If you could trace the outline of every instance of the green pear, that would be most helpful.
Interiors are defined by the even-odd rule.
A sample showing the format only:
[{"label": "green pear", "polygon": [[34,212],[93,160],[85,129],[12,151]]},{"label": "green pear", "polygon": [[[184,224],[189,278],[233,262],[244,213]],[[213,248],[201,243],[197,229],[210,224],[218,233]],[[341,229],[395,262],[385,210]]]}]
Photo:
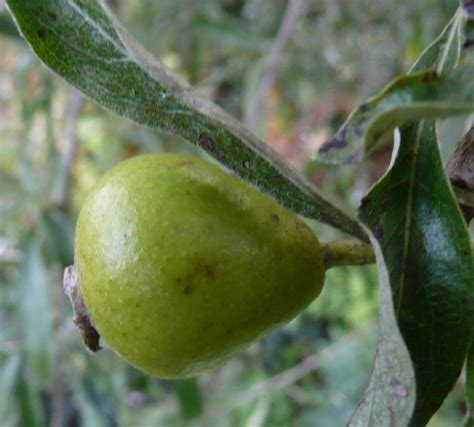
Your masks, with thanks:
[{"label": "green pear", "polygon": [[197,375],[214,369],[261,336],[288,322],[319,295],[324,281],[325,270],[319,243],[315,235],[299,217],[253,187],[204,160],[175,154],[139,156],[123,162],[107,173],[87,199],[79,215],[76,232],[75,260],[81,296],[93,325],[111,348],[140,370],[162,378],[183,378]]}]

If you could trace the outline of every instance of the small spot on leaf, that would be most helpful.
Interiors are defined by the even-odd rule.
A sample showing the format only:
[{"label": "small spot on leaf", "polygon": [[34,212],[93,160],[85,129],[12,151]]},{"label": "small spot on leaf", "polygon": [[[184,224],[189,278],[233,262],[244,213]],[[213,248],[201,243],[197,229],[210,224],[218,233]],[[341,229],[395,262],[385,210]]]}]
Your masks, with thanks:
[{"label": "small spot on leaf", "polygon": [[380,223],[377,223],[373,229],[373,233],[375,237],[379,242],[383,240],[383,234],[384,236],[383,229]]},{"label": "small spot on leaf", "polygon": [[392,389],[394,395],[400,398],[406,398],[408,395],[408,391],[406,387],[397,379],[395,378],[391,378],[390,383],[390,385]]},{"label": "small spot on leaf", "polygon": [[214,139],[209,133],[205,132],[201,132],[199,135],[199,145],[213,156],[218,156],[222,153],[221,152]]},{"label": "small spot on leaf", "polygon": [[337,133],[332,139],[328,141],[324,144],[323,145],[319,151],[320,153],[324,153],[330,151],[334,149],[339,149],[346,148],[348,144],[347,137],[346,139],[347,129],[347,124],[345,124]]},{"label": "small spot on leaf", "polygon": [[438,79],[438,74],[434,71],[430,71],[432,72],[428,72],[423,75],[422,80],[423,83],[429,84]]},{"label": "small spot on leaf", "polygon": [[51,11],[49,11],[48,10],[47,15],[51,20],[56,21],[58,20],[58,18],[57,14]]}]

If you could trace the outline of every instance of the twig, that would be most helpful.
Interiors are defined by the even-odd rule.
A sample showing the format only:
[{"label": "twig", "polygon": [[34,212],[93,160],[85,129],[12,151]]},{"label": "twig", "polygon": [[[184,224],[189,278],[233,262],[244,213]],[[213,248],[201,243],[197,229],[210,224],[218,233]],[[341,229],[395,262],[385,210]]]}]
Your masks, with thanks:
[{"label": "twig", "polygon": [[282,59],[286,44],[291,34],[302,4],[304,0],[288,0],[287,6],[285,11],[278,31],[271,49],[265,61],[264,68],[264,73],[258,88],[255,98],[247,110],[244,121],[245,125],[251,130],[255,130],[266,98],[274,82],[277,72],[278,67]]},{"label": "twig", "polygon": [[371,245],[359,241],[354,239],[344,239],[331,242],[325,244],[321,244],[324,262],[326,269],[341,266],[361,266],[375,263],[375,256]]},{"label": "twig", "polygon": [[230,407],[236,407],[270,394],[287,387],[333,359],[335,354],[339,352],[355,345],[360,339],[361,334],[371,333],[375,326],[374,322],[371,322],[361,330],[349,334],[329,345],[319,352],[306,358],[299,364],[267,380],[252,386],[234,396],[231,400]]},{"label": "twig", "polygon": [[454,153],[446,165],[446,171],[451,183],[459,205],[467,222],[474,218],[474,127],[471,127],[458,144]]},{"label": "twig", "polygon": [[77,133],[77,122],[84,102],[84,98],[80,92],[75,89],[71,89],[70,97],[65,113],[67,122],[65,131],[66,149],[64,157],[64,172],[62,185],[58,203],[58,207],[63,209],[67,207],[70,189],[70,183],[72,175],[72,171],[77,153],[78,140]]}]

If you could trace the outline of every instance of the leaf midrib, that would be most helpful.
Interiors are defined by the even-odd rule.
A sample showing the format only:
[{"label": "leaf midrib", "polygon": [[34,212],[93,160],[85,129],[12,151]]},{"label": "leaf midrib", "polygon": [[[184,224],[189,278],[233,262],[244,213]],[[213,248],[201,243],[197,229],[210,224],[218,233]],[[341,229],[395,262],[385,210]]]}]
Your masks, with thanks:
[{"label": "leaf midrib", "polygon": [[415,183],[416,168],[421,140],[421,136],[424,130],[425,124],[425,120],[419,123],[417,130],[415,143],[413,147],[413,151],[412,162],[408,179],[409,188],[408,189],[407,208],[405,217],[406,219],[404,231],[404,244],[402,254],[402,262],[399,283],[399,292],[396,310],[397,317],[399,316],[402,302],[405,284],[406,267],[407,263],[409,250],[411,233],[410,233],[412,221],[413,198]]}]

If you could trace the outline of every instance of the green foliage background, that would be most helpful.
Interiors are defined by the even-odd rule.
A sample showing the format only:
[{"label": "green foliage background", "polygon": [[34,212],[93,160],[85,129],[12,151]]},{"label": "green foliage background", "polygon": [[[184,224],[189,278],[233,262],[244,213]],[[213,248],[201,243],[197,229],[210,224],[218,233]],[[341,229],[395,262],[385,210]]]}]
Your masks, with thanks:
[{"label": "green foliage background", "polygon": [[[367,384],[375,350],[378,297],[375,268],[343,268],[329,271],[324,294],[291,324],[258,342],[218,371],[194,380],[175,382],[163,381],[143,375],[107,349],[93,356],[85,351],[74,328],[70,306],[61,289],[62,269],[73,262],[74,222],[84,198],[103,173],[124,158],[146,152],[173,151],[205,156],[197,149],[176,138],[138,127],[107,113],[87,101],[42,66],[22,40],[16,36],[4,12],[0,17],[0,426],[8,426],[273,426],[344,426]],[[256,132],[348,212],[355,211],[360,198],[383,170],[389,157],[386,149],[379,152],[372,160],[358,167],[320,168],[308,156],[337,129],[345,115],[357,104],[407,68],[444,25],[459,4],[456,0],[432,1],[307,0],[294,27],[278,69],[277,78],[255,123]],[[245,119],[252,106],[264,71],[264,59],[270,50],[287,3],[277,0],[169,0],[115,1],[111,2],[125,26],[157,57],[238,118]],[[462,385],[458,385],[429,426],[459,425],[463,416]],[[311,223],[323,242],[339,237],[331,228]],[[451,120],[444,125],[451,132],[461,132],[461,121]]]}]

